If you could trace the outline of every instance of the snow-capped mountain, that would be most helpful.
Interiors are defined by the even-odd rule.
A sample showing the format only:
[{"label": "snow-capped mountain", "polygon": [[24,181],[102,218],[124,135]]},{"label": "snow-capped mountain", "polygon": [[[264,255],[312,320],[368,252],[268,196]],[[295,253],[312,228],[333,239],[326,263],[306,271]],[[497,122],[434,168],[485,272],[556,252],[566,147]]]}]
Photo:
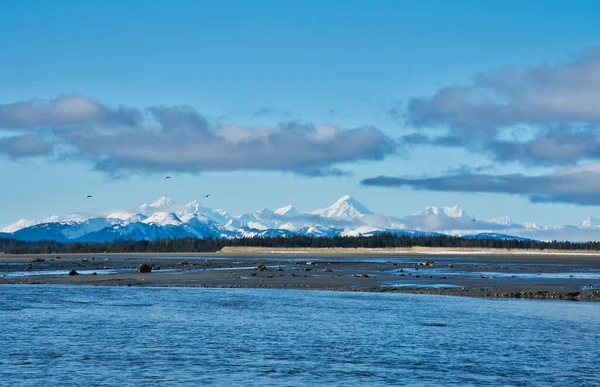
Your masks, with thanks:
[{"label": "snow-capped mountain", "polygon": [[373,213],[350,195],[345,195],[339,199],[333,204],[327,208],[314,211],[313,214],[319,215],[326,218],[332,218],[350,220],[358,219]]},{"label": "snow-capped mountain", "polygon": [[444,215],[451,218],[459,218],[467,215],[460,206],[456,205],[449,207],[437,207],[433,206],[427,207],[423,210],[417,212],[412,215],[414,216],[435,216]]},{"label": "snow-capped mountain", "polygon": [[275,215],[282,216],[292,217],[300,215],[300,214],[292,205],[288,205],[275,210],[274,213]]},{"label": "snow-capped mountain", "polygon": [[142,220],[141,223],[157,226],[178,226],[182,224],[182,222],[176,214],[167,212],[156,212],[151,216],[146,219]]},{"label": "snow-capped mountain", "polygon": [[51,240],[64,241],[75,240],[87,234],[99,231],[105,228],[112,226],[113,222],[109,219],[105,218],[91,218],[87,219],[81,218],[76,219],[69,219],[61,221],[54,221],[42,223],[18,230],[12,234],[19,239],[30,240]]},{"label": "snow-capped mountain", "polygon": [[396,217],[372,212],[350,195],[344,195],[328,207],[313,211],[302,212],[290,205],[272,210],[265,208],[235,216],[223,209],[212,209],[202,205],[196,200],[180,206],[164,196],[149,204],[144,204],[133,210],[107,212],[106,216],[87,217],[81,214],[74,214],[64,217],[54,216],[41,221],[29,220],[20,220],[1,229],[0,236],[28,240],[87,241],[113,241],[119,239],[131,240],[194,237],[230,238],[305,235],[319,237],[370,235],[387,232],[399,235],[415,236],[432,235],[449,235],[476,238],[562,240],[583,241],[600,239],[600,218],[589,217],[583,220],[579,226],[562,226],[544,227],[532,222],[520,224],[505,216],[484,220],[477,219],[457,205],[445,207],[428,207],[404,217]]},{"label": "snow-capped mountain", "polygon": [[126,223],[136,222],[140,222],[148,218],[147,216],[139,213],[123,212],[113,212],[115,213],[111,213],[105,218],[115,220],[114,223],[120,223],[117,221],[120,221]]},{"label": "snow-capped mountain", "polygon": [[138,208],[138,212],[145,215],[151,215],[157,212],[174,212],[178,211],[177,206],[169,199],[165,197],[161,197],[154,202],[150,204],[143,204]]},{"label": "snow-capped mountain", "polygon": [[539,226],[539,225],[534,222],[525,222],[523,225],[525,229],[537,230],[541,230],[543,228]]},{"label": "snow-capped mountain", "polygon": [[588,216],[580,223],[581,227],[588,228],[596,228],[600,227],[600,218],[599,218]]},{"label": "snow-capped mountain", "polygon": [[226,224],[231,218],[227,211],[222,209],[218,209],[214,210],[203,206],[196,200],[195,200],[185,205],[184,208],[178,211],[177,214],[180,217],[190,215],[198,216],[199,215],[210,219],[214,221],[222,224]]},{"label": "snow-capped mountain", "polygon": [[21,219],[20,220],[1,229],[0,228],[0,232],[5,233],[13,233],[19,230],[29,227],[33,226],[39,223],[33,220]]}]

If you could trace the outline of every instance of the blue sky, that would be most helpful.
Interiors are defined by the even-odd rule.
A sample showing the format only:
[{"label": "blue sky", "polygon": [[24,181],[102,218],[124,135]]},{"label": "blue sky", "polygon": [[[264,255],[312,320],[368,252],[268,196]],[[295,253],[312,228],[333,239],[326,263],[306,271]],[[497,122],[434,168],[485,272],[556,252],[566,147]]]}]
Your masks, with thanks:
[{"label": "blue sky", "polygon": [[[1,1],[0,6],[0,181],[0,226],[21,218],[41,219],[51,215],[134,207],[163,195],[183,204],[211,192],[209,206],[225,208],[235,213],[292,204],[304,211],[324,207],[349,192],[373,211],[403,216],[429,205],[460,205],[479,218],[508,215],[519,221],[534,221],[544,224],[577,223],[587,215],[600,216],[595,196],[600,190],[586,184],[596,176],[595,132],[599,119],[580,106],[597,105],[600,85],[596,46],[600,43],[599,4],[594,1],[484,1],[51,1]],[[482,111],[480,96],[492,93],[497,100]],[[585,67],[587,78],[577,78],[569,68]],[[547,143],[569,144],[570,153]],[[437,140],[441,137],[454,139],[452,145]],[[508,67],[526,71],[501,72]],[[408,135],[421,134],[418,142]]]}]

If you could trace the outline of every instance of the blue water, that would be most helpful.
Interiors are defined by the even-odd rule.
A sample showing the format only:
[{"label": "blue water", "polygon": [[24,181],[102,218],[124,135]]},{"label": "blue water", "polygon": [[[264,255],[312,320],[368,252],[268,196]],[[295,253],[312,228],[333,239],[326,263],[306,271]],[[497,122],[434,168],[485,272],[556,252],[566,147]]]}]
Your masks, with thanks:
[{"label": "blue water", "polygon": [[0,289],[0,386],[202,386],[207,385],[230,386],[370,386],[393,385],[583,386],[600,385],[600,304],[550,301],[494,300],[418,295],[278,290],[164,288],[2,285]]}]

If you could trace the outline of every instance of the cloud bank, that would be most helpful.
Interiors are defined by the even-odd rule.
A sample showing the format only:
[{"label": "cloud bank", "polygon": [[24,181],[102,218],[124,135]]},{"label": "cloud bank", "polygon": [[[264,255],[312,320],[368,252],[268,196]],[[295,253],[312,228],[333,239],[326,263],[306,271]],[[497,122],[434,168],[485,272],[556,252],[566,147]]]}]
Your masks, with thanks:
[{"label": "cloud bank", "polygon": [[[348,129],[322,124],[287,122],[274,126],[247,127],[212,122],[190,106],[156,106],[140,109],[121,106],[112,107],[82,96],[59,96],[52,100],[33,100],[0,105],[0,131],[27,133],[0,142],[0,152],[15,157],[27,157],[49,155],[57,150],[53,145],[59,144],[69,147],[73,153],[93,162],[96,169],[112,173],[127,172],[163,172],[170,171],[196,173],[206,171],[263,170],[291,172],[311,177],[328,176],[344,176],[348,174],[335,166],[341,164],[366,160],[380,160],[397,152],[397,144],[376,127],[366,126]],[[52,143],[43,141],[41,135],[54,139]]]},{"label": "cloud bank", "polygon": [[[420,131],[402,137],[401,143],[406,147],[427,146],[446,148],[462,148],[474,153],[485,155],[498,164],[515,163],[525,166],[557,168],[555,172],[541,175],[513,174],[486,174],[476,170],[450,171],[438,177],[409,178],[405,177],[383,176],[363,179],[362,186],[407,187],[418,190],[512,194],[526,197],[533,202],[555,202],[594,205],[600,205],[600,169],[597,163],[600,159],[600,47],[596,47],[567,62],[534,66],[510,66],[479,75],[472,84],[447,86],[439,89],[431,97],[410,99],[402,115],[407,123]],[[400,115],[397,105],[389,113],[396,118]]]},{"label": "cloud bank", "polygon": [[423,190],[472,193],[498,193],[525,196],[533,203],[571,203],[583,205],[600,205],[600,164],[588,164],[583,166],[559,169],[555,173],[540,175],[508,174],[500,175],[466,172],[446,175],[438,177],[409,178],[381,176],[362,180],[361,184],[365,186],[392,187],[406,187],[416,190]]},{"label": "cloud bank", "polygon": [[442,88],[429,98],[415,98],[410,101],[408,107],[408,118],[413,124],[432,126],[438,125],[447,127],[457,134],[472,134],[478,138],[484,135],[496,135],[499,128],[523,123],[545,125],[569,122],[574,123],[600,123],[600,111],[597,104],[600,99],[600,48],[594,48],[570,62],[562,64],[534,66],[512,66],[479,76],[473,84],[467,86],[455,85]]},{"label": "cloud bank", "polygon": [[4,138],[0,138],[0,153],[16,159],[29,157],[48,156],[53,153],[53,145],[49,143],[41,136],[34,134],[24,134],[26,135],[12,136]]},{"label": "cloud bank", "polygon": [[414,98],[409,101],[405,114],[406,121],[417,128],[435,129],[444,133],[439,135],[416,134],[414,145],[449,146],[462,146],[474,152],[489,154],[494,160],[501,162],[519,162],[525,165],[557,165],[574,164],[583,160],[600,159],[600,50],[597,46],[569,62],[536,66],[511,66],[480,75],[469,85],[452,85],[441,88],[429,98]]}]

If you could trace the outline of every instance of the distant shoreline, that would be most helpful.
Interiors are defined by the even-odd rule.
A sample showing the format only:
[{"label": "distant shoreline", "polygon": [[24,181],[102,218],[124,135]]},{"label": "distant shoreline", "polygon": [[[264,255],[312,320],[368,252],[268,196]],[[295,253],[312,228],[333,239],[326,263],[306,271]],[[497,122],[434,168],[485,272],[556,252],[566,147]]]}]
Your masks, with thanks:
[{"label": "distant shoreline", "polygon": [[292,247],[288,248],[278,247],[249,247],[245,246],[233,247],[227,246],[216,252],[155,252],[141,253],[137,252],[107,253],[74,253],[8,254],[0,252],[0,261],[4,258],[32,257],[79,256],[139,256],[158,257],[162,256],[203,257],[257,257],[274,256],[272,257],[299,256],[356,257],[402,257],[419,256],[423,257],[432,256],[450,256],[487,257],[518,256],[535,258],[554,259],[564,259],[568,257],[587,258],[600,258],[600,251],[574,250],[522,249],[488,248],[449,248],[428,247],[394,248],[304,248]]},{"label": "distant shoreline", "polygon": [[[600,254],[586,255],[567,255],[559,253],[510,254],[504,251],[459,250],[423,249],[416,250],[398,249],[293,249],[229,248],[216,253],[124,254],[0,255],[0,284],[27,284],[117,286],[194,287],[209,288],[268,288],[381,292],[397,292],[499,298],[525,298],[600,301]],[[143,264],[151,267],[151,273],[135,271]],[[66,275],[74,269],[76,275]]]},{"label": "distant shoreline", "polygon": [[276,255],[297,254],[306,255],[317,254],[341,256],[350,254],[363,256],[368,255],[394,255],[403,256],[420,255],[424,256],[433,255],[447,255],[451,256],[464,254],[465,255],[481,256],[496,255],[513,255],[568,256],[600,256],[600,251],[570,250],[554,250],[487,248],[483,249],[479,248],[448,248],[426,247],[396,248],[278,248],[256,247],[224,247],[223,249],[213,254],[245,254]]}]

